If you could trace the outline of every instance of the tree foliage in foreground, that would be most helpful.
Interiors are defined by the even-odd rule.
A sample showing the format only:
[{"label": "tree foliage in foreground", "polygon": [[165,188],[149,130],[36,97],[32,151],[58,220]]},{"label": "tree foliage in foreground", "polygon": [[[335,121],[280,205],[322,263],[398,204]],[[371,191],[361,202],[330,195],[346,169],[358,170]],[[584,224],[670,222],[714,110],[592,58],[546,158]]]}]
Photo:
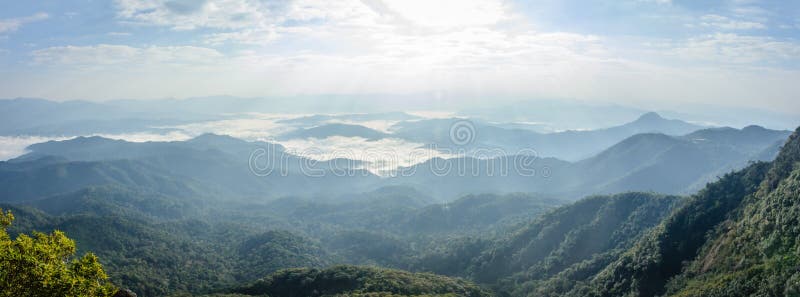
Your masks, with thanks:
[{"label": "tree foliage in foreground", "polygon": [[117,290],[107,281],[107,277],[97,257],[90,253],[78,258],[73,258],[75,251],[75,243],[58,230],[50,234],[35,232],[32,236],[20,235],[12,240],[6,230],[14,218],[10,211],[6,212],[0,211],[0,296],[18,297],[35,296],[111,296]]}]

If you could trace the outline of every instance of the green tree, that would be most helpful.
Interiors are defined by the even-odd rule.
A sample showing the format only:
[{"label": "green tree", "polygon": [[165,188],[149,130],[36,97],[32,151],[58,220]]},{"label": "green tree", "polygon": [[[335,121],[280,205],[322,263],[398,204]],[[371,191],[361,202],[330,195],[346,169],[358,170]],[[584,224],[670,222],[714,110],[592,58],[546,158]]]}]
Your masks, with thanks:
[{"label": "green tree", "polygon": [[48,234],[36,232],[31,236],[20,234],[16,239],[12,239],[6,230],[15,218],[10,211],[4,212],[0,208],[0,296],[13,296],[17,297],[38,296],[111,296],[117,289],[107,281],[107,276],[95,255],[89,253],[79,258],[73,258],[76,249],[74,242],[59,231]]}]

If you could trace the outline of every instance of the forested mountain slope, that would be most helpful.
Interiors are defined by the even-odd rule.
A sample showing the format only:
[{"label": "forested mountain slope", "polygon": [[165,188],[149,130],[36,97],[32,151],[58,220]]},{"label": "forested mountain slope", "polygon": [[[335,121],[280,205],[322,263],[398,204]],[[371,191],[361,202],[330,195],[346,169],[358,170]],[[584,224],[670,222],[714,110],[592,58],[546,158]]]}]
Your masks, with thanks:
[{"label": "forested mountain slope", "polygon": [[[574,164],[549,158],[552,174],[542,180],[523,176],[438,176],[425,170],[408,179],[379,178],[375,176],[318,178],[304,177],[295,165],[289,165],[286,179],[261,178],[248,171],[245,153],[264,144],[209,134],[184,142],[131,143],[100,138],[87,138],[42,144],[25,157],[0,164],[0,191],[17,217],[12,232],[63,230],[76,241],[79,250],[96,252],[114,283],[146,296],[209,293],[251,282],[278,270],[293,267],[321,268],[333,264],[378,265],[468,278],[502,296],[655,296],[666,294],[735,296],[737,290],[768,296],[794,289],[797,243],[797,161],[800,157],[797,131],[782,148],[773,163],[758,162],[726,175],[689,198],[638,192],[589,197],[566,206],[552,194],[494,194],[468,195],[444,203],[439,193],[427,191],[427,186],[455,190],[510,191],[578,187],[586,191],[625,189],[627,179],[632,187],[687,182],[701,173],[681,167],[722,169],[728,159],[743,163],[747,156],[773,150],[774,139],[783,133],[751,127],[740,130],[708,130],[681,137],[641,133],[592,158]],[[399,291],[395,294],[459,294],[451,291]],[[354,289],[333,294],[375,293]],[[635,180],[637,176],[651,180],[650,185]],[[749,147],[738,143],[761,142]],[[304,196],[285,190],[299,189]]]},{"label": "forested mountain slope", "polygon": [[[490,286],[501,296],[663,296],[795,296],[798,286],[800,215],[800,141],[800,127],[784,144],[774,162],[754,162],[744,169],[726,174],[694,195],[684,198],[641,193],[630,193],[586,198],[543,215],[505,239],[493,242],[470,240],[455,243],[449,248],[427,256],[418,264],[417,269],[452,275],[468,276],[476,282]],[[653,136],[668,142],[673,140],[662,136]]]},{"label": "forested mountain slope", "polygon": [[[505,239],[498,241],[471,261],[471,265],[466,269],[466,273],[478,283],[491,284],[501,295],[518,296],[528,295],[537,296],[544,293],[541,288],[569,286],[577,279],[596,272],[626,249],[633,245],[642,234],[658,223],[677,205],[681,203],[681,197],[632,192],[610,196],[600,196],[590,197],[560,208],[541,216],[528,225],[521,228]],[[444,270],[439,273],[452,273]]]},{"label": "forested mountain slope", "polygon": [[681,275],[670,282],[667,287],[667,295],[682,296],[797,296],[800,292],[800,219],[800,147],[800,136],[796,133],[785,145],[767,173],[765,179],[755,193],[748,195],[742,205],[723,222],[716,227],[711,237],[706,241],[697,257],[685,268]]},{"label": "forested mountain slope", "polygon": [[408,171],[416,174],[394,178],[390,182],[410,185],[430,194],[444,197],[484,191],[499,192],[529,192],[546,193],[569,199],[577,199],[594,194],[610,194],[631,191],[651,191],[668,194],[692,194],[727,172],[744,168],[750,161],[771,160],[777,142],[781,143],[792,133],[755,127],[741,129],[732,128],[701,130],[685,136],[672,136],[655,133],[643,133],[626,138],[594,156],[575,162],[568,162],[557,159],[523,155],[503,156],[490,159],[483,159],[470,157],[443,159],[436,158],[415,166]]},{"label": "forested mountain slope", "polygon": [[346,266],[335,266],[324,270],[314,269],[291,269],[279,271],[248,286],[232,290],[236,293],[257,296],[288,297],[314,297],[329,296],[333,297],[358,296],[434,296],[487,297],[491,295],[477,286],[466,281],[427,273],[411,273],[403,271],[370,267]]},{"label": "forested mountain slope", "polygon": [[114,284],[132,290],[142,296],[162,296],[180,293],[200,294],[252,281],[279,269],[298,267],[323,267],[335,263],[346,264],[377,265],[407,269],[420,255],[464,236],[483,237],[508,228],[559,205],[561,201],[520,194],[468,196],[446,205],[439,204],[411,188],[391,187],[329,200],[315,201],[289,197],[262,204],[222,200],[218,201],[166,195],[150,190],[118,186],[89,187],[20,204],[0,206],[13,212],[17,218],[11,232],[15,234],[37,231],[62,230],[75,240],[80,252],[91,251],[98,255]]},{"label": "forested mountain slope", "polygon": [[[172,195],[232,200],[277,198],[286,195],[338,195],[357,192],[375,188],[379,178],[369,172],[344,166],[358,165],[353,162],[340,162],[336,164],[337,160],[323,162],[309,161],[304,158],[285,153],[280,145],[262,142],[249,142],[226,136],[206,134],[190,140],[174,142],[129,142],[98,137],[80,137],[65,141],[51,141],[30,146],[31,153],[6,162],[0,162],[0,193],[3,201],[23,201],[80,189],[87,186],[118,185],[141,188]],[[262,167],[271,174],[266,176],[255,169]],[[262,158],[253,159],[252,154],[263,152]],[[345,171],[349,174],[343,175],[333,170]]]},{"label": "forested mountain slope", "polygon": [[5,209],[10,209],[17,219],[11,231],[12,235],[36,230],[41,231],[61,230],[74,239],[80,253],[91,251],[99,257],[113,283],[132,290],[141,296],[165,296],[181,292],[199,293],[254,280],[276,270],[291,267],[319,267],[329,265],[332,257],[320,248],[315,240],[280,230],[260,231],[233,224],[212,224],[203,220],[188,220],[164,222],[153,222],[137,216],[102,215],[87,213],[58,216],[51,216],[30,208],[1,205]]},{"label": "forested mountain slope", "polygon": [[797,291],[798,247],[800,193],[798,189],[800,152],[800,129],[798,129],[783,146],[777,158],[771,163],[755,163],[743,170],[728,174],[689,199],[684,205],[645,236],[633,247],[599,273],[578,286],[559,290],[566,296],[648,296],[672,295],[681,296],[793,296]]}]

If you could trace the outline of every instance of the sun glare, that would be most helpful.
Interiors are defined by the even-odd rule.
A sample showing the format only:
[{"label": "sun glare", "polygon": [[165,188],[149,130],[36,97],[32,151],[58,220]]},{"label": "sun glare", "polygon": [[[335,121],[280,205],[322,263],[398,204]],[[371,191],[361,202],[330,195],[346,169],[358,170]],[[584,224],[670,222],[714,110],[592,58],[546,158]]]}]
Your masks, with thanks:
[{"label": "sun glare", "polygon": [[497,1],[474,0],[470,1],[448,0],[436,1],[414,0],[394,0],[392,1],[386,1],[386,5],[403,19],[408,21],[415,25],[426,27],[442,29],[475,26],[483,26],[495,24],[501,21],[505,18],[504,11],[505,7]]}]

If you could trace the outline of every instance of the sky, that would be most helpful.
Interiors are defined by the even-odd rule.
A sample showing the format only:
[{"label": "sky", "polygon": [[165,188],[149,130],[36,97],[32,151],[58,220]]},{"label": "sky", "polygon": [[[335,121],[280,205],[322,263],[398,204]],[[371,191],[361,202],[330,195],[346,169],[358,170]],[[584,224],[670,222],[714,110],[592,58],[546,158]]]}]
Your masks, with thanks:
[{"label": "sky", "polygon": [[0,98],[37,97],[57,100],[80,99],[88,100],[176,98],[221,95],[252,97],[331,94],[446,94],[451,98],[480,98],[474,100],[502,100],[506,98],[565,98],[667,108],[685,103],[745,107],[754,107],[800,115],[800,1],[788,0],[547,0],[525,1],[487,0],[166,0],[134,1],[56,0],[24,1],[0,0]]}]

